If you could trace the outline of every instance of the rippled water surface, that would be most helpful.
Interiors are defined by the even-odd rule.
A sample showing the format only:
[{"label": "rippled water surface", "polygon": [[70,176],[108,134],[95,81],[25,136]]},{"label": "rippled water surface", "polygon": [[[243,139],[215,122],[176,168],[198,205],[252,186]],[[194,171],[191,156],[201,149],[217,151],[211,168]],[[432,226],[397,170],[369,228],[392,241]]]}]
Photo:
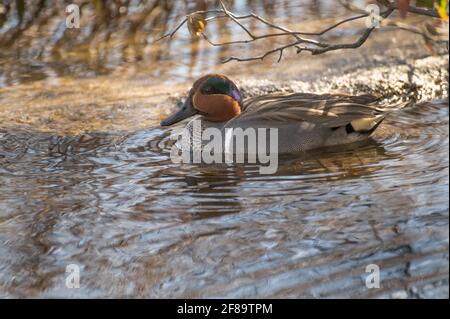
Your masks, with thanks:
[{"label": "rippled water surface", "polygon": [[[218,57],[227,56],[231,51],[193,49],[189,52],[175,49],[186,47],[186,38],[175,41],[171,57],[155,61],[123,60],[121,46],[104,65],[112,72],[107,78],[90,64],[77,61],[73,70],[57,64],[50,55],[38,62],[25,54],[0,58],[0,184],[0,297],[388,297],[448,297],[449,181],[449,99],[414,104],[389,116],[371,139],[358,145],[326,149],[280,158],[276,175],[260,175],[258,166],[247,164],[223,165],[199,165],[175,164],[170,159],[170,131],[157,125],[159,120],[174,108],[169,94],[183,94],[187,88],[184,80],[212,70],[223,71],[216,63]],[[251,9],[275,18],[295,16],[298,10],[307,20],[328,19],[333,15],[325,1],[302,1],[292,8],[281,0],[277,6],[265,10],[259,2],[236,1],[233,9],[244,13]],[[81,273],[80,289],[66,289],[66,267],[69,263],[79,265]],[[365,284],[368,264],[377,264],[381,271],[381,289],[367,289]],[[300,65],[318,70],[327,68],[327,57],[321,60],[294,60]],[[271,70],[279,76],[296,71],[288,61]],[[251,77],[251,70],[268,73],[257,63],[242,66]],[[348,52],[339,57],[333,68],[343,67]],[[183,15],[172,13],[170,21]],[[91,77],[88,81],[78,78]]]},{"label": "rippled water surface", "polygon": [[[168,131],[158,128],[150,128],[127,135],[97,135],[65,138],[19,131],[1,132],[0,202],[1,206],[0,233],[2,294],[19,296],[135,296],[176,297],[223,296],[227,297],[282,296],[294,297],[365,296],[393,293],[413,287],[434,284],[448,275],[448,103],[442,102],[416,105],[390,118],[373,140],[348,150],[326,150],[280,160],[279,171],[275,176],[259,176],[257,167],[249,165],[209,166],[177,165],[170,161],[168,150]],[[374,262],[381,267],[384,284],[380,291],[368,291],[363,284],[365,266]],[[65,267],[69,262],[82,266],[82,289],[75,291],[64,289]]]}]

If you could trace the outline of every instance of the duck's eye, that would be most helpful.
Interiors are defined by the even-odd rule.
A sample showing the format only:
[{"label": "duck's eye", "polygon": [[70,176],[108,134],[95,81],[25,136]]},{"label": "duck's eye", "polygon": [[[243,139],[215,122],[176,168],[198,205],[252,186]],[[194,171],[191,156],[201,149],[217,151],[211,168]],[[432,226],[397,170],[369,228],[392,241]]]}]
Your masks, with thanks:
[{"label": "duck's eye", "polygon": [[214,92],[212,87],[207,87],[203,89],[203,92],[206,94],[212,94]]}]

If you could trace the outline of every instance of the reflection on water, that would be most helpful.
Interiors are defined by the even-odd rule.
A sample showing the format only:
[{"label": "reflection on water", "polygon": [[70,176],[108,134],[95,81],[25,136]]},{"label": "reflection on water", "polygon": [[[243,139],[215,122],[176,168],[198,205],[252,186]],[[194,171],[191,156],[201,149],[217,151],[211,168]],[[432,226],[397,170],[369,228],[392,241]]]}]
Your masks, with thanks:
[{"label": "reflection on water", "polygon": [[[171,30],[189,13],[199,10],[210,10],[219,8],[219,0],[196,0],[177,1],[173,0],[133,1],[89,1],[85,0],[73,1],[81,7],[80,29],[71,29],[66,27],[65,20],[67,15],[65,11],[67,3],[63,1],[46,1],[32,2],[7,0],[2,6],[4,12],[0,16],[0,86],[10,85],[47,78],[56,79],[63,76],[92,77],[98,75],[111,74],[123,76],[139,73],[147,78],[159,83],[163,80],[174,82],[196,77],[230,55],[248,51],[248,47],[211,47],[206,42],[193,39],[189,34],[186,28],[182,28],[173,40],[154,43],[157,38]],[[230,10],[243,14],[251,12],[272,18],[275,22],[288,26],[302,22],[299,28],[317,29],[323,27],[319,24],[313,25],[304,24],[320,19],[335,19],[347,14],[353,14],[336,1],[324,0],[299,0],[294,2],[283,0],[270,1],[258,0],[226,0]],[[207,31],[210,37],[221,42],[244,37],[240,30],[225,18],[208,24]],[[245,22],[249,28],[258,32],[267,31],[266,27],[251,21]],[[271,38],[263,43],[274,45],[275,38]],[[364,7],[365,1],[358,1],[359,6]]]},{"label": "reflection on water", "polygon": [[[257,167],[250,165],[177,165],[170,162],[168,131],[158,128],[145,129],[129,134],[97,134],[68,137],[59,137],[22,131],[1,131],[0,156],[0,265],[1,296],[108,296],[194,297],[209,296],[236,297],[271,297],[390,296],[395,292],[407,290],[411,296],[442,296],[447,293],[445,281],[448,273],[448,102],[417,105],[390,118],[371,142],[346,150],[331,149],[281,159],[278,174],[271,176],[259,176]],[[366,289],[364,283],[365,265],[377,263],[382,269],[383,287],[376,291]],[[71,262],[82,267],[81,289],[75,291],[64,288],[65,268]]]}]

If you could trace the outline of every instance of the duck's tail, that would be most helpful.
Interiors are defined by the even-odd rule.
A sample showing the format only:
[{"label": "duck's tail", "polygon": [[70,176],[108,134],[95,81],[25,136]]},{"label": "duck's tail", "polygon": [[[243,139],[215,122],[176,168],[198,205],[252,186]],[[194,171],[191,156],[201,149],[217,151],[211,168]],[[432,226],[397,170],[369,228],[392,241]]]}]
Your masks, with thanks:
[{"label": "duck's tail", "polygon": [[352,120],[348,125],[347,123],[346,129],[347,133],[358,132],[356,133],[371,135],[378,127],[390,113],[392,113],[402,109],[407,106],[411,104],[411,102],[401,102],[396,104],[389,106],[385,108],[379,109],[379,114],[371,117],[366,117],[358,119]]},{"label": "duck's tail", "polygon": [[346,127],[346,130],[348,134],[355,132],[363,134],[367,134],[369,135],[373,133],[383,121],[385,119],[386,115],[387,114],[382,114],[376,116],[372,118],[363,118],[351,121]]}]

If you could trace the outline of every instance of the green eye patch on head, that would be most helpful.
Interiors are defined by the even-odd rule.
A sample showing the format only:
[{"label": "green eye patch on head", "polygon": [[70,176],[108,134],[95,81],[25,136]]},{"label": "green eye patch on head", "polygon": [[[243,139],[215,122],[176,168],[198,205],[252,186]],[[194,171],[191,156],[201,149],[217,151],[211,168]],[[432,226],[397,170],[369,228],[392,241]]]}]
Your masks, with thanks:
[{"label": "green eye patch on head", "polygon": [[236,100],[241,106],[242,102],[242,96],[239,90],[234,83],[228,80],[223,78],[214,77],[207,80],[202,86],[200,90],[202,94],[206,95],[215,94],[221,94],[229,96]]},{"label": "green eye patch on head", "polygon": [[230,87],[230,83],[224,79],[218,78],[210,78],[205,82],[200,90],[202,94],[220,94],[229,95],[231,90]]}]

